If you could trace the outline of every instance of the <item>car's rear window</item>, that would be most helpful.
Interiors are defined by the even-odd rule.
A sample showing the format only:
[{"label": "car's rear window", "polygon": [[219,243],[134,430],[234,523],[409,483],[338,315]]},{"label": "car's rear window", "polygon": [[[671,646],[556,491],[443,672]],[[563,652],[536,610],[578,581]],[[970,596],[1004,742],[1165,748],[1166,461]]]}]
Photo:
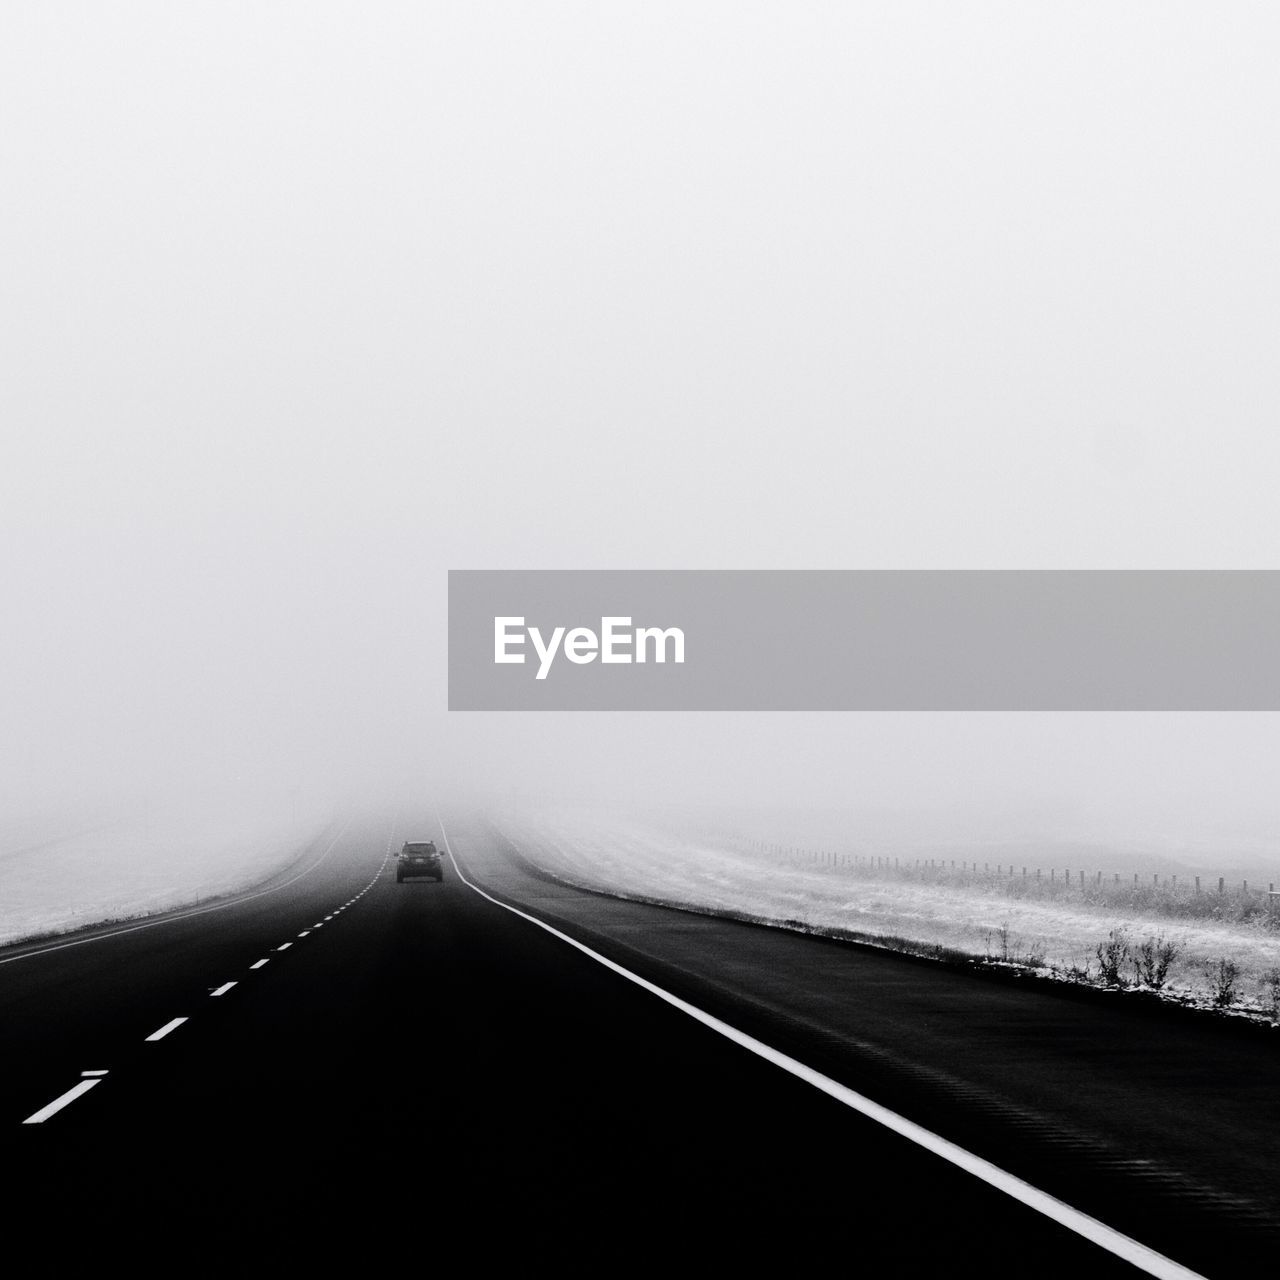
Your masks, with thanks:
[{"label": "car's rear window", "polygon": [[412,854],[428,854],[435,853],[436,850],[433,844],[411,844],[407,846],[407,851]]}]

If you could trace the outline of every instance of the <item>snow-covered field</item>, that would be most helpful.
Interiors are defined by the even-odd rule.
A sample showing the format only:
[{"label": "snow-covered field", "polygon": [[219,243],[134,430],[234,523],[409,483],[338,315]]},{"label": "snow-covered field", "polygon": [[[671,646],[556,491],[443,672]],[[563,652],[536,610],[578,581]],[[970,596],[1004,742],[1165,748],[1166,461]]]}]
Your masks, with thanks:
[{"label": "snow-covered field", "polygon": [[984,958],[1003,958],[1064,971],[1098,970],[1095,947],[1120,928],[1135,942],[1158,935],[1177,944],[1179,951],[1169,973],[1169,992],[1203,997],[1211,988],[1207,971],[1227,959],[1239,968],[1237,994],[1245,1004],[1270,1001],[1262,976],[1280,965],[1280,934],[1261,920],[1249,923],[1125,914],[1082,902],[1021,900],[989,887],[916,883],[860,868],[792,864],[751,848],[748,842],[721,831],[704,833],[574,809],[504,817],[499,823],[526,856],[553,874],[581,886],[827,930],[849,931],[891,944],[906,938],[927,948],[936,945]]},{"label": "snow-covered field", "polygon": [[325,819],[317,813],[295,813],[287,804],[199,805],[122,817],[98,814],[55,825],[42,821],[11,822],[0,830],[0,944],[101,922],[142,916],[214,897],[263,879],[295,857],[319,832]]}]

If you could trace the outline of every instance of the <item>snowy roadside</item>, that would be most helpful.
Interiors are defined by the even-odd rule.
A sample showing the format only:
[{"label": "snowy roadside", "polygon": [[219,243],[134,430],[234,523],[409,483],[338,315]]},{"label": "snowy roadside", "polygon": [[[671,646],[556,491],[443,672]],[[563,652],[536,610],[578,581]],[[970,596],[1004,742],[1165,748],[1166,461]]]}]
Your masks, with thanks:
[{"label": "snowy roadside", "polygon": [[[1134,960],[1144,942],[1171,944],[1172,956],[1162,993],[1185,1003],[1224,1007],[1255,1016],[1275,1016],[1280,968],[1280,933],[1263,923],[1161,917],[1153,913],[1116,912],[1085,903],[1028,901],[976,886],[910,883],[861,869],[787,864],[723,834],[688,833],[579,811],[561,810],[502,817],[499,823],[526,857],[557,877],[583,887],[822,932],[828,931],[919,953],[961,955],[1076,981],[1099,982],[1098,948],[1115,936],[1128,943]],[[1131,989],[1147,986],[1128,957],[1120,970]],[[1220,999],[1224,973],[1231,978],[1227,1001]]]},{"label": "snowy roadside", "polygon": [[166,911],[232,892],[264,879],[293,859],[320,832],[325,820],[319,813],[296,814],[280,805],[207,807],[72,824],[65,832],[12,827],[0,847],[0,944]]}]

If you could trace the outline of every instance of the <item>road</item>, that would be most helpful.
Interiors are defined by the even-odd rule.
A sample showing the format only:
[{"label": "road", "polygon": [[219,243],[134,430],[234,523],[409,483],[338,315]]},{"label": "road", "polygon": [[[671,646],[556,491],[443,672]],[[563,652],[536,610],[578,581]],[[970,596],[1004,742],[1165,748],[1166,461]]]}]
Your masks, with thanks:
[{"label": "road", "polygon": [[[1000,984],[859,948],[587,894],[546,880],[482,819],[444,815],[452,857],[444,883],[396,883],[388,854],[405,838],[445,838],[433,811],[357,820],[328,833],[294,867],[237,900],[0,953],[0,1132],[4,1132],[5,1238],[73,1271],[121,1258],[142,1274],[273,1273],[302,1265],[399,1265],[404,1255],[594,1274],[638,1267],[830,1266],[903,1276],[1022,1270],[1038,1276],[1139,1275],[1144,1271],[1036,1208],[1019,1189],[1045,1194],[1204,1276],[1249,1275],[1277,1248],[1276,1057],[1272,1044]],[[977,1175],[920,1144],[919,1135],[977,1157]],[[851,1097],[883,1105],[908,1136],[849,1105]],[[1022,1181],[992,1186],[991,1168]]]}]

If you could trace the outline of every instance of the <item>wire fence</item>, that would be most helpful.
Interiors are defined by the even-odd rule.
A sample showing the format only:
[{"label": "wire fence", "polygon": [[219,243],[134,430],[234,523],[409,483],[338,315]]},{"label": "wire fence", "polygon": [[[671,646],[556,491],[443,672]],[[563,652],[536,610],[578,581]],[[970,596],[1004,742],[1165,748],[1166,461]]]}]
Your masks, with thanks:
[{"label": "wire fence", "polygon": [[1074,899],[1102,906],[1152,910],[1172,915],[1237,920],[1261,919],[1270,924],[1280,923],[1280,898],[1273,881],[1262,884],[1220,876],[1125,872],[1109,870],[958,859],[877,855],[817,849],[747,839],[746,847],[798,868],[823,869],[855,879],[900,881],[926,885],[981,889],[1013,898]]}]

